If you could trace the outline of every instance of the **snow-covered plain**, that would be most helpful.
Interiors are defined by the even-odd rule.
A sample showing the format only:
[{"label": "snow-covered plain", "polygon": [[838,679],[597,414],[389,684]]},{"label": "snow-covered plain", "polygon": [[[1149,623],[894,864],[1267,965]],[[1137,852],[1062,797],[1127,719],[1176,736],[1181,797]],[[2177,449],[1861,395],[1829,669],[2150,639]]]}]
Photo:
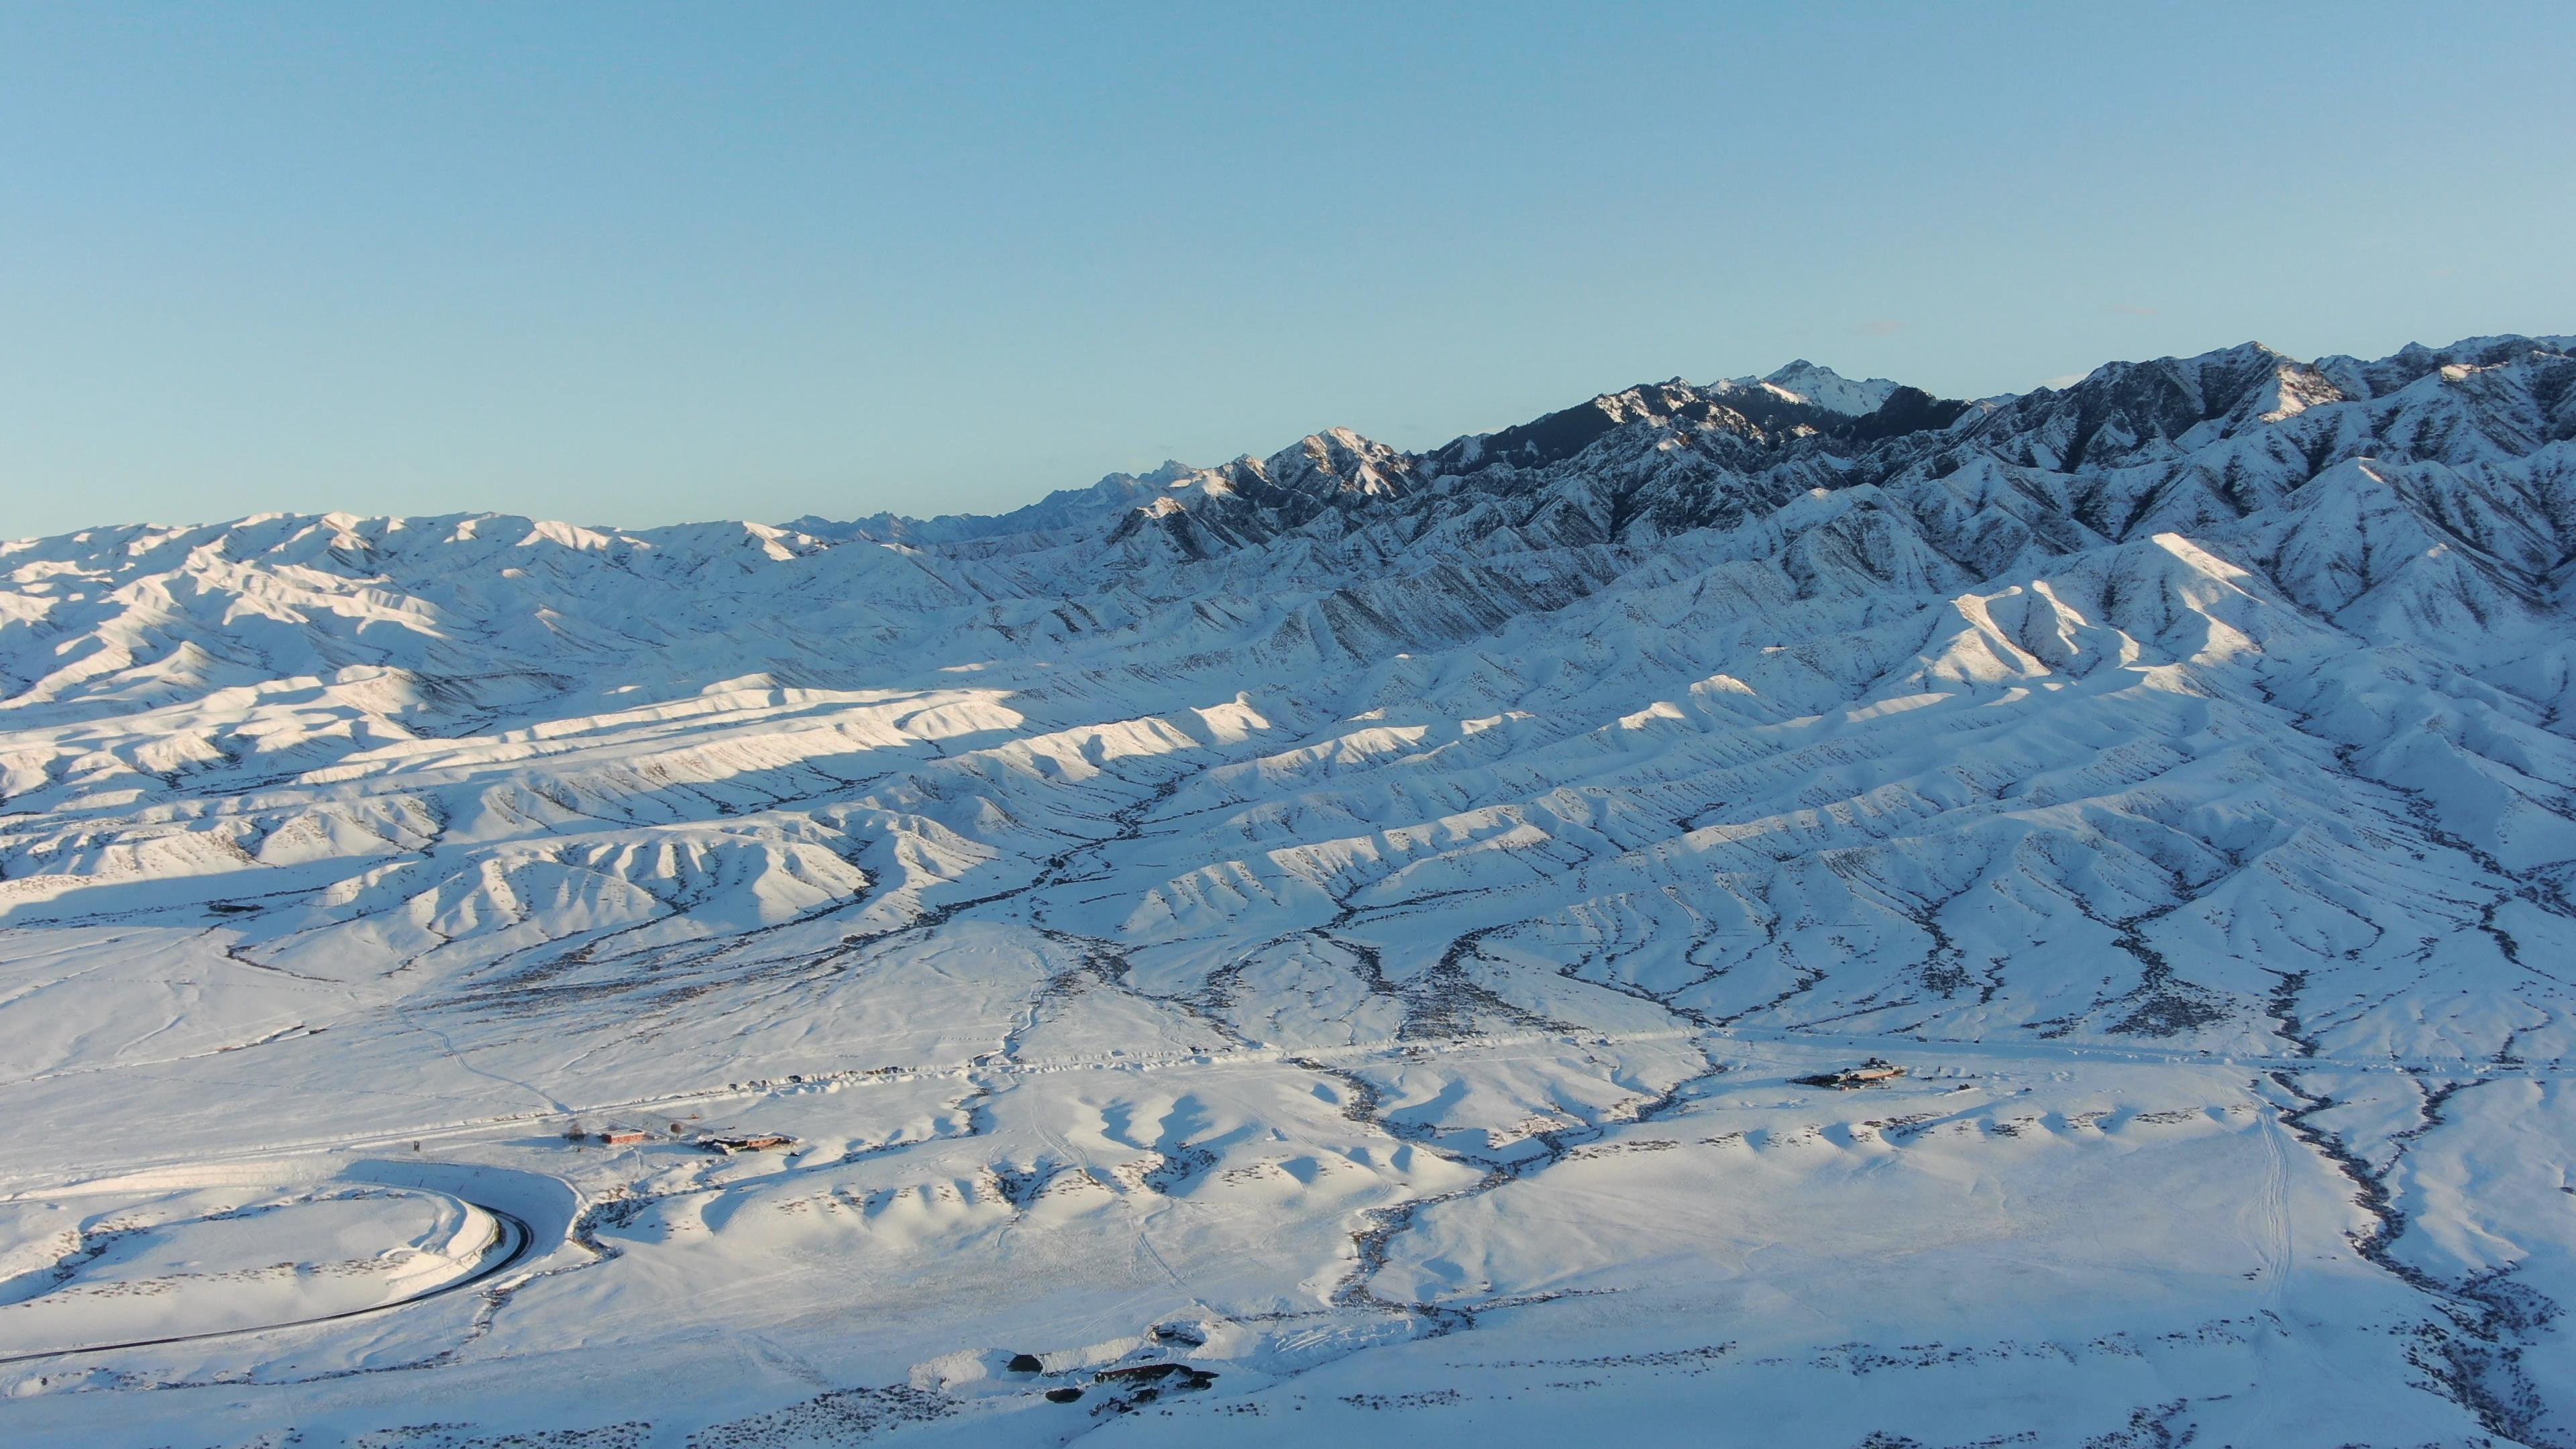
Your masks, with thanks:
[{"label": "snow-covered plain", "polygon": [[[2576,340],[2492,338],[2307,365],[2257,347],[2099,369],[2072,388],[1961,404],[1799,363],[1766,379],[1649,385],[1421,454],[1330,431],[1266,459],[1111,478],[1006,516],[608,530],[493,516],[115,527],[0,547],[0,1319],[0,1440],[41,1445],[663,1446],[1688,1442],[1754,1446],[2576,1445],[2576,1103],[2576,628]],[[1877,1055],[1909,1074],[1849,1091],[1799,1081]],[[713,1154],[696,1136],[785,1133],[790,1149]]]}]

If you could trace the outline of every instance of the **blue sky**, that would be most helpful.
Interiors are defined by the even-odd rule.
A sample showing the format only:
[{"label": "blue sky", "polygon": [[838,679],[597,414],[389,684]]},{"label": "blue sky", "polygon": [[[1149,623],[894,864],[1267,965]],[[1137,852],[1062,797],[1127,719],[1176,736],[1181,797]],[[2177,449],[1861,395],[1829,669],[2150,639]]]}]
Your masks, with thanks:
[{"label": "blue sky", "polygon": [[696,518],[993,510],[1169,457],[1210,463],[1340,423],[1408,447],[1505,424],[1638,380],[1764,371],[1796,355],[1961,396],[2024,388],[2101,362],[2261,340],[2303,356],[2502,331],[2576,331],[2576,5],[1627,5],[1016,7],[537,5],[106,6],[1,3],[0,18],[0,536],[281,509],[419,513],[495,509],[633,526]]}]

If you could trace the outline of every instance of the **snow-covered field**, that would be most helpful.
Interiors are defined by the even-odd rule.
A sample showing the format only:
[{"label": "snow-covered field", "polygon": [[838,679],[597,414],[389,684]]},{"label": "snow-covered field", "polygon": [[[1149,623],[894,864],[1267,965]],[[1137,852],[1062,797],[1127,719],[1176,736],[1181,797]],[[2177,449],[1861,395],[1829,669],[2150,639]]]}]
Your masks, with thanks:
[{"label": "snow-covered field", "polygon": [[[272,517],[0,543],[0,1327],[0,1439],[74,1445],[630,1446],[1687,1442],[1751,1446],[2576,1445],[2576,1109],[2576,726],[2576,342],[2497,338],[2307,365],[2255,348],[2103,368],[2071,388],[1963,405],[1797,363],[1765,380],[1651,385],[1418,455],[1328,432],[1267,459],[1112,478],[1004,517],[600,530],[511,518]],[[1875,1057],[1906,1074],[1850,1089],[1811,1080]]]}]

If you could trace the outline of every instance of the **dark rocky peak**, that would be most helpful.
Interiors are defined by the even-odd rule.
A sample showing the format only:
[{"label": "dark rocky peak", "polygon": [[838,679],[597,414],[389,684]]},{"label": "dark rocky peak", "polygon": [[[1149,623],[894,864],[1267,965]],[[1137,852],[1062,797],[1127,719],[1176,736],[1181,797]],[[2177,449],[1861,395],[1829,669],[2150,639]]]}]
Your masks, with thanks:
[{"label": "dark rocky peak", "polygon": [[[1703,387],[1675,379],[1631,387],[1496,433],[1470,436],[1423,454],[1406,454],[1342,428],[1312,435],[1265,459],[1243,458],[1124,510],[1110,541],[1129,547],[1171,548],[1191,560],[1320,525],[1327,514],[1397,516],[1470,513],[1503,499],[1522,533],[1561,544],[1615,540],[1643,520],[1660,532],[1740,516],[1750,507],[1775,505],[1790,492],[1854,480],[1826,458],[1875,450],[1895,439],[1947,429],[1971,405],[1892,384],[1869,392],[1881,405],[1859,417],[1806,402],[1777,386],[1729,379]],[[1782,370],[1810,383],[1842,381],[1810,363]],[[1862,471],[1871,478],[1903,466],[1914,454]]]},{"label": "dark rocky peak", "polygon": [[2258,342],[2189,357],[2163,357],[2146,362],[2108,364],[2068,391],[2072,397],[2137,418],[2152,419],[2166,437],[2177,436],[2200,423],[2224,416],[2252,393],[2287,369],[2301,369],[2304,365]]},{"label": "dark rocky peak", "polygon": [[1419,467],[1416,457],[1343,428],[1313,434],[1263,460],[1244,456],[1221,468],[1177,476],[1122,512],[1108,537],[1113,545],[1141,546],[1131,541],[1162,538],[1186,558],[1202,558],[1221,550],[1263,541],[1304,525],[1331,510],[1361,508],[1400,500]]},{"label": "dark rocky peak", "polygon": [[1706,389],[1675,379],[1630,387],[1498,432],[1462,438],[1423,456],[1429,476],[1470,474],[1498,467],[1538,469],[1566,462],[1612,433],[1631,426],[1729,434],[1766,448],[1843,426],[1847,416],[1763,388],[1722,381]]},{"label": "dark rocky peak", "polygon": [[1898,385],[1875,412],[1846,421],[1832,431],[1836,438],[1863,444],[1871,444],[1906,435],[1947,429],[1973,406],[1961,400],[1939,398],[1914,387]]},{"label": "dark rocky peak", "polygon": [[1970,429],[1983,448],[2013,461],[2070,473],[2090,465],[2111,465],[2165,454],[2195,429],[2224,419],[2235,425],[2340,398],[2341,394],[2312,368],[2257,342],[2194,356],[2106,364],[2064,390],[2043,389],[2010,401]]}]

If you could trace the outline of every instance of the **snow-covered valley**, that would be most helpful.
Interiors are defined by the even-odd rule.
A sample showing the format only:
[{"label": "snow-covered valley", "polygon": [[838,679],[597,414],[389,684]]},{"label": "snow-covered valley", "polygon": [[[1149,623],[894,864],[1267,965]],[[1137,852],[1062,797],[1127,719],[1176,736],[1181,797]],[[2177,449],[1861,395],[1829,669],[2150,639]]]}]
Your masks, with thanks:
[{"label": "snow-covered valley", "polygon": [[[416,1446],[1654,1441],[1773,1446],[2576,1445],[2576,664],[2576,339],[2510,337],[2304,364],[2258,347],[2102,368],[2070,387],[1963,404],[1797,362],[1765,379],[1648,385],[1418,454],[1335,430],[1263,459],[1110,478],[1004,516],[610,530],[506,517],[272,517],[0,543],[0,1104],[0,1434],[17,1443]],[[1875,1058],[1905,1074],[1848,1088],[1813,1079]]]}]

